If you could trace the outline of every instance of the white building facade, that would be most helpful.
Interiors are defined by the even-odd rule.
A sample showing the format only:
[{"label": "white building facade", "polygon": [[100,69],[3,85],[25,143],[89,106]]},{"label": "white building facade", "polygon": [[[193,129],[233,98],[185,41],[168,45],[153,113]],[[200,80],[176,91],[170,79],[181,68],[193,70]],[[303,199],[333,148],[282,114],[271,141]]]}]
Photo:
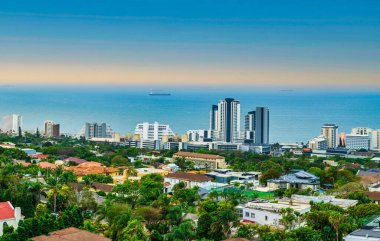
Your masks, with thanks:
[{"label": "white building facade", "polygon": [[217,141],[228,142],[234,142],[241,138],[240,131],[241,130],[240,123],[240,101],[236,100],[232,98],[227,98],[224,100],[219,101],[218,105],[216,127],[215,136]]},{"label": "white building facade", "polygon": [[22,128],[22,116],[17,114],[11,114],[13,115],[8,115],[3,117],[3,122],[2,131],[5,132],[15,134],[19,132],[19,128]]},{"label": "white building facade", "polygon": [[15,209],[9,201],[7,202],[0,202],[0,236],[4,235],[3,234],[3,229],[5,225],[11,226],[15,229],[17,229],[19,221],[23,219],[23,216],[21,215],[21,211],[20,207],[16,207]]},{"label": "white building facade", "polygon": [[326,150],[327,148],[327,140],[322,134],[321,136],[314,138],[310,140],[309,139],[308,147],[314,150]]},{"label": "white building facade", "polygon": [[369,150],[370,148],[370,139],[369,135],[361,135],[351,134],[347,134],[346,137],[346,148],[352,150],[357,150],[364,149]]},{"label": "white building facade", "polygon": [[373,130],[371,136],[372,136],[371,141],[371,149],[374,150],[380,150],[380,130]]},{"label": "white building facade", "polygon": [[148,140],[152,141],[159,140],[161,141],[163,136],[169,137],[174,137],[174,132],[170,129],[169,125],[161,124],[157,122],[151,123],[145,122],[143,123],[137,124],[134,134],[139,136],[141,141],[142,140]]}]

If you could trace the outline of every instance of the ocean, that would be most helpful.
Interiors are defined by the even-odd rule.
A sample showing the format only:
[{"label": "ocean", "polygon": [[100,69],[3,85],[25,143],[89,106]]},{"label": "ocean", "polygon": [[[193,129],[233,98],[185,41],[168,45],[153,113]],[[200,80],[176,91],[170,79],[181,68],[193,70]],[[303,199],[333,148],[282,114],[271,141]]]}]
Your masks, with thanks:
[{"label": "ocean", "polygon": [[241,101],[242,128],[245,113],[252,110],[257,106],[267,106],[270,111],[270,143],[299,143],[304,142],[320,134],[322,125],[326,123],[333,123],[339,126],[339,132],[350,132],[351,128],[361,126],[380,130],[380,91],[314,90],[299,89],[293,90],[267,89],[252,87],[226,89],[228,88],[198,87],[165,87],[164,90],[170,92],[171,96],[148,96],[150,87],[112,87],[114,88],[85,86],[75,87],[66,87],[52,86],[48,87],[8,86],[1,86],[0,91],[0,116],[15,113],[23,116],[23,130],[30,130],[43,129],[43,120],[52,120],[61,124],[61,133],[78,133],[83,126],[85,122],[105,122],[111,126],[113,130],[123,134],[132,133],[137,123],[158,121],[165,124],[169,124],[175,133],[182,134],[191,129],[209,129],[209,115],[211,105],[229,96]]}]

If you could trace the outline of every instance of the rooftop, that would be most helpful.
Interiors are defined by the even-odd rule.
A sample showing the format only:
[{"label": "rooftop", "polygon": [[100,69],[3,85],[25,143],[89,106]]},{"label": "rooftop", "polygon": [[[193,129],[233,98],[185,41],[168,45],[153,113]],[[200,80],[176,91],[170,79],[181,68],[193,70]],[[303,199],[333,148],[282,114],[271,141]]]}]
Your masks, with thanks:
[{"label": "rooftop", "polygon": [[359,202],[356,200],[346,199],[342,199],[336,198],[333,196],[322,195],[320,196],[315,196],[295,195],[296,194],[292,195],[290,199],[285,199],[281,200],[287,202],[291,200],[293,203],[298,203],[309,204],[311,200],[315,203],[319,203],[321,202],[328,203],[339,206],[340,207],[344,209],[346,209],[357,204]]},{"label": "rooftop", "polygon": [[[380,221],[380,216],[374,219],[370,222],[360,229],[354,231],[345,237],[363,237],[363,241],[365,237],[366,240],[379,240],[380,238],[380,225],[379,227]],[[369,239],[371,238],[376,238],[374,239]]]},{"label": "rooftop", "polygon": [[9,202],[0,202],[0,220],[10,219],[15,218],[14,213],[14,209],[11,203]]},{"label": "rooftop", "polygon": [[210,159],[224,159],[224,157],[219,155],[207,154],[191,152],[185,152],[182,151],[175,153],[175,155],[185,157],[199,158]]},{"label": "rooftop", "polygon": [[263,210],[271,212],[279,212],[283,209],[290,208],[301,213],[304,213],[310,210],[310,204],[301,204],[295,203],[297,204],[279,203],[267,203],[251,202],[247,202],[249,203],[242,204],[236,207],[239,209],[246,208],[259,210]]},{"label": "rooftop", "polygon": [[165,178],[179,179],[180,180],[198,182],[205,182],[210,181],[213,179],[204,175],[189,173],[181,172],[177,172],[175,173],[170,173],[165,176]]},{"label": "rooftop", "polygon": [[74,157],[70,157],[65,159],[62,161],[67,162],[73,162],[79,164],[84,163],[89,161],[82,159]]},{"label": "rooftop", "polygon": [[32,240],[37,241],[110,241],[111,239],[105,237],[100,235],[96,234],[83,230],[82,230],[72,227],[60,230],[49,233],[49,235],[45,236],[45,235],[32,238]]},{"label": "rooftop", "polygon": [[292,173],[285,175],[282,176],[276,179],[272,179],[268,180],[271,182],[278,183],[291,183],[310,184],[318,184],[319,182],[319,178],[312,174],[301,170],[302,171],[296,171]]}]

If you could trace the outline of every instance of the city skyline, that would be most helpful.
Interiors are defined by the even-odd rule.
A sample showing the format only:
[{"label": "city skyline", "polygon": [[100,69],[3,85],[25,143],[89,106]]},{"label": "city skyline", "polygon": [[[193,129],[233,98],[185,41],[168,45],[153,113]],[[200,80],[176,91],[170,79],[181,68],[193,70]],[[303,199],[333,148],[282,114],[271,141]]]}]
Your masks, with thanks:
[{"label": "city skyline", "polygon": [[181,0],[181,4],[168,1],[92,1],[90,5],[82,0],[62,3],[39,0],[32,4],[25,0],[3,2],[0,14],[0,52],[0,84],[55,85],[123,85],[232,86],[260,86],[319,87],[368,88],[379,87],[380,39],[380,3],[373,1],[333,1],[295,1],[285,4],[281,1],[264,2],[254,1],[225,1],[221,4],[216,1],[195,2]]}]

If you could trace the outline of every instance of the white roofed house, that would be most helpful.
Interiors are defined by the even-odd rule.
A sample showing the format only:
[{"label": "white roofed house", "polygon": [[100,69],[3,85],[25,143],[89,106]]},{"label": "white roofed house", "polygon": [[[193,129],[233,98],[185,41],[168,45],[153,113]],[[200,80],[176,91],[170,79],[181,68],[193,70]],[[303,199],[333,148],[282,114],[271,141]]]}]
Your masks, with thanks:
[{"label": "white roofed house", "polygon": [[278,178],[268,180],[267,184],[269,188],[269,189],[273,190],[280,189],[288,189],[292,188],[301,189],[301,190],[310,188],[310,189],[314,191],[319,190],[320,186],[320,179],[316,176],[310,173],[306,172],[302,170],[293,170],[292,173],[281,176]]}]

